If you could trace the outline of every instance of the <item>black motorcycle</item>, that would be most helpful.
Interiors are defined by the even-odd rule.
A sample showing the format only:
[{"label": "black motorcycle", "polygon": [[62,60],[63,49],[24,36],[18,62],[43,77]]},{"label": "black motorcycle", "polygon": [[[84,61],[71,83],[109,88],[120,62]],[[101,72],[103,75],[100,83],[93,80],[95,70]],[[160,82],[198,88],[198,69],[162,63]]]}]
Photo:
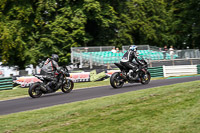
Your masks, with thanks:
[{"label": "black motorcycle", "polygon": [[29,88],[28,92],[30,96],[30,97],[34,98],[38,98],[39,97],[43,94],[51,93],[55,92],[60,89],[61,89],[63,93],[67,93],[71,92],[74,86],[74,82],[70,79],[66,78],[71,76],[69,74],[69,73],[67,68],[65,67],[66,68],[62,68],[60,73],[55,73],[56,77],[57,75],[57,80],[60,81],[61,79],[62,83],[58,86],[58,83],[52,84],[51,87],[52,91],[50,92],[48,92],[46,87],[44,86],[49,82],[48,77],[47,79],[45,75],[33,75],[36,77],[42,81],[43,82],[37,82],[32,84]]},{"label": "black motorcycle", "polygon": [[148,84],[150,82],[151,76],[149,70],[148,72],[148,67],[147,62],[143,59],[139,60],[141,61],[145,64],[143,66],[139,66],[138,64],[138,71],[135,73],[139,76],[137,77],[139,78],[135,79],[130,78],[129,73],[129,69],[119,63],[114,63],[121,71],[122,72],[117,72],[113,73],[110,79],[110,83],[113,88],[119,88],[123,87],[124,83],[126,82],[131,83],[135,83]]}]

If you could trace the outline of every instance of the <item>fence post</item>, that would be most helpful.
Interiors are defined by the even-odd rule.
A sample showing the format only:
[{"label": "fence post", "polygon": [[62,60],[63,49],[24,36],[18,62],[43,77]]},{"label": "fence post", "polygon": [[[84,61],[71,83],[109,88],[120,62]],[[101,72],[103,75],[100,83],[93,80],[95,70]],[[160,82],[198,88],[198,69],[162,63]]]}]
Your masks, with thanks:
[{"label": "fence post", "polygon": [[80,54],[80,64],[79,68],[82,68],[83,64],[82,53],[81,51]]},{"label": "fence post", "polygon": [[103,60],[103,56],[101,56],[101,65],[103,65],[104,64]]},{"label": "fence post", "polygon": [[171,60],[172,62],[173,67],[175,64],[173,59]]},{"label": "fence post", "polygon": [[71,47],[71,63],[73,64],[74,63],[73,59],[73,55],[74,53]]},{"label": "fence post", "polygon": [[190,60],[190,64],[193,65],[193,62],[191,58]]},{"label": "fence post", "polygon": [[93,67],[92,65],[93,63],[92,54],[90,52],[90,69],[94,68]]},{"label": "fence post", "polygon": [[163,67],[163,76],[166,77],[166,72],[165,65],[161,66]]},{"label": "fence post", "polygon": [[153,62],[149,61],[150,67],[152,67],[152,63]]}]

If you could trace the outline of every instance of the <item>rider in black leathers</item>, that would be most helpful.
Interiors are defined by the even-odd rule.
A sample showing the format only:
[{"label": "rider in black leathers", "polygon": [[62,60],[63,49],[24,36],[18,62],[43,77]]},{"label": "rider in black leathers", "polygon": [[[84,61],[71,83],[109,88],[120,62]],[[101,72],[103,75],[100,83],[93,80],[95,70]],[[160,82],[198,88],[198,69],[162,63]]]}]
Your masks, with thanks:
[{"label": "rider in black leathers", "polygon": [[[131,69],[129,70],[129,74],[128,74],[130,79],[135,80],[138,78],[138,73],[137,75],[138,67],[139,65],[143,65],[143,61],[142,63],[137,57],[137,46],[133,45],[132,44],[129,48],[129,49],[123,56],[120,62],[121,64],[127,68]],[[133,59],[135,59],[135,62],[133,62]]]},{"label": "rider in black leathers", "polygon": [[45,88],[46,87],[48,92],[54,91],[51,88],[52,83],[53,84],[56,84],[58,81],[58,85],[59,83],[57,77],[55,75],[56,70],[58,72],[62,71],[61,70],[60,67],[58,65],[59,56],[56,54],[52,54],[52,57],[47,59],[44,64],[42,68],[40,73],[41,75],[45,75],[45,79],[49,80],[50,81],[46,84]]}]

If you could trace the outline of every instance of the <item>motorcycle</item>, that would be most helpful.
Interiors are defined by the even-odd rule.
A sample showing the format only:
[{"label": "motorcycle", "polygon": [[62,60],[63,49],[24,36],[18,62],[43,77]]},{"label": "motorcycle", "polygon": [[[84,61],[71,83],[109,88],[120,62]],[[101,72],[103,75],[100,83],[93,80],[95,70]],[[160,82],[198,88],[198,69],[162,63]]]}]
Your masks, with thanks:
[{"label": "motorcycle", "polygon": [[61,89],[63,93],[70,93],[72,90],[74,86],[74,82],[70,79],[66,78],[71,76],[69,74],[69,73],[67,68],[65,67],[66,68],[62,68],[60,73],[56,73],[54,74],[58,77],[58,81],[60,81],[61,79],[62,83],[58,86],[57,82],[56,84],[53,84],[49,87],[53,90],[50,92],[48,92],[46,87],[45,87],[48,82],[49,82],[48,77],[47,79],[45,75],[33,75],[36,77],[42,81],[43,82],[37,82],[32,84],[29,88],[28,92],[30,96],[30,97],[34,98],[38,98],[43,94],[51,93],[55,92],[60,89]]},{"label": "motorcycle", "polygon": [[113,88],[119,88],[123,87],[123,86],[125,82],[132,83],[139,83],[144,84],[144,85],[149,83],[151,78],[151,75],[149,71],[148,70],[148,66],[146,61],[143,58],[139,61],[142,61],[144,65],[140,66],[138,64],[138,71],[136,71],[136,74],[139,76],[137,77],[139,78],[135,79],[130,78],[129,73],[129,69],[119,63],[114,63],[120,70],[120,72],[117,72],[113,73],[110,79],[110,83]]}]

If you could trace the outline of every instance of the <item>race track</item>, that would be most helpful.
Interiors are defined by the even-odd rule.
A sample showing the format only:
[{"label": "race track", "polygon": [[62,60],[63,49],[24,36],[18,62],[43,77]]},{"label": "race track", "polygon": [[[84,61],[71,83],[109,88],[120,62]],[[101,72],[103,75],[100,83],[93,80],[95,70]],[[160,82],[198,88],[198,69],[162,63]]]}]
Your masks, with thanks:
[{"label": "race track", "polygon": [[110,86],[97,87],[91,88],[80,89],[74,90],[70,93],[69,94],[65,94],[60,92],[47,95],[43,95],[42,97],[34,99],[29,97],[22,98],[4,101],[0,101],[0,115],[4,115],[8,114],[13,113],[30,110],[37,109],[45,107],[67,103],[69,103],[79,101],[90,99],[100,97],[117,94],[132,91],[151,88],[160,86],[169,85],[173,84],[186,82],[200,80],[200,76],[197,76],[193,77],[189,77],[181,78],[169,79],[157,80],[151,81],[148,85],[134,84],[127,84],[122,88],[118,89],[114,89]]}]

